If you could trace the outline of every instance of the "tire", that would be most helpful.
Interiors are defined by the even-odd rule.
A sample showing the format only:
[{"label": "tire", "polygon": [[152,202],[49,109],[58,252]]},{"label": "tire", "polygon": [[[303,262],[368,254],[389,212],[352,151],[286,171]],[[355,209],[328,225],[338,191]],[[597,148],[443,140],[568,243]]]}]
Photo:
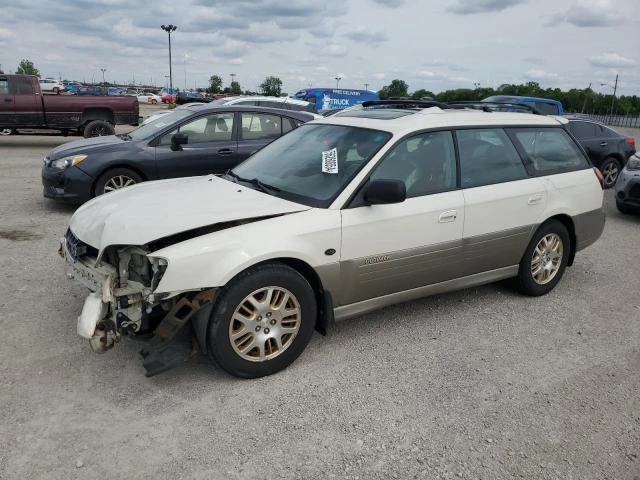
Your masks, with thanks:
[{"label": "tire", "polygon": [[142,182],[143,178],[139,174],[132,170],[127,168],[114,168],[103,173],[98,179],[94,188],[94,195],[97,196],[116,190]]},{"label": "tire", "polygon": [[88,138],[100,136],[105,136],[112,135],[116,132],[114,126],[106,121],[102,120],[93,120],[86,125],[83,132],[84,138]]},{"label": "tire", "polygon": [[621,202],[617,200],[616,201],[616,206],[619,212],[623,214],[628,214],[632,213],[632,209],[627,206],[626,206]]},{"label": "tire", "polygon": [[[300,273],[283,264],[275,263],[256,266],[238,275],[222,289],[211,314],[207,337],[209,354],[216,363],[229,374],[243,378],[256,378],[273,374],[287,367],[301,354],[311,339],[316,324],[317,310],[315,294],[307,281]],[[264,301],[264,305],[259,309],[248,301],[249,297],[258,302]],[[288,305],[292,313],[287,316],[279,312]],[[281,328],[290,328],[292,333],[282,332]],[[234,318],[244,318],[248,320],[246,324]],[[281,344],[275,343],[278,337]]]},{"label": "tire", "polygon": [[608,189],[614,186],[621,170],[621,165],[620,161],[613,157],[607,157],[603,162],[599,168],[604,178],[604,188]]},{"label": "tire", "polygon": [[[540,296],[549,293],[557,284],[563,276],[568,260],[571,246],[569,234],[566,227],[560,222],[556,220],[550,220],[542,225],[533,236],[520,262],[518,275],[515,280],[516,289],[523,294],[531,296]],[[548,268],[544,268],[534,276],[534,265],[539,267],[541,262],[545,262]],[[540,259],[540,250],[543,250],[543,254],[546,258]],[[545,245],[545,239],[552,241]]]},{"label": "tire", "polygon": [[158,103],[156,99],[152,99],[152,104],[155,105]]},{"label": "tire", "polygon": [[60,90],[56,87],[53,88],[53,93],[57,95],[60,93]]}]

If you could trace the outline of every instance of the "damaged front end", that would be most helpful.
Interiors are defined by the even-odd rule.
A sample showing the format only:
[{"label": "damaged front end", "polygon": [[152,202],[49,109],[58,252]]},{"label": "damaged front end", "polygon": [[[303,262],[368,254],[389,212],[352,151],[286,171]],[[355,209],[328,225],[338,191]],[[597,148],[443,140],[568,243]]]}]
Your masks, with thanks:
[{"label": "damaged front end", "polygon": [[61,242],[59,253],[66,260],[69,278],[75,278],[92,292],[86,299],[77,323],[77,334],[88,339],[93,352],[102,353],[112,348],[124,334],[142,344],[141,355],[147,376],[158,374],[184,361],[191,354],[191,349],[173,341],[178,334],[197,312],[214,301],[215,289],[167,293],[154,293],[167,267],[166,260],[148,255],[153,251],[147,246],[109,246],[102,253],[78,239],[69,228]]}]

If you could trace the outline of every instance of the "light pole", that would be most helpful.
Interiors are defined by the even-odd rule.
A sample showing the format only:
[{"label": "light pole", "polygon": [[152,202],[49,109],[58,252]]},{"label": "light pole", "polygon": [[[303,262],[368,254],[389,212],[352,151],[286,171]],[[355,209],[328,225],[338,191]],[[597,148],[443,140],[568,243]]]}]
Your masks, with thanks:
[{"label": "light pole", "polygon": [[104,86],[105,82],[105,76],[106,68],[100,68],[101,72],[102,72],[103,84]]},{"label": "light pole", "polygon": [[171,33],[177,29],[177,25],[161,25],[161,29],[167,32],[168,34],[169,56],[169,87],[171,92],[173,90],[172,83],[172,71],[171,48]]},{"label": "light pole", "polygon": [[611,105],[610,116],[613,116],[614,102],[617,89],[618,78],[618,74],[616,74],[615,82],[614,86],[611,85],[607,83],[601,83],[601,86],[608,86],[612,88],[613,88],[613,94],[612,101]]},{"label": "light pole", "polygon": [[339,82],[342,78],[341,76],[337,76],[334,78],[336,81],[336,89],[339,88]]},{"label": "light pole", "polygon": [[364,83],[364,87],[366,91],[367,90],[369,85],[369,83]]},{"label": "light pole", "polygon": [[169,87],[169,76],[167,75],[165,75],[166,85],[167,90]]},{"label": "light pole", "polygon": [[[231,79],[230,90],[234,89],[233,88],[233,84],[235,81],[235,77],[238,75],[234,73],[231,73],[230,75]],[[233,93],[233,91],[230,92]]]}]

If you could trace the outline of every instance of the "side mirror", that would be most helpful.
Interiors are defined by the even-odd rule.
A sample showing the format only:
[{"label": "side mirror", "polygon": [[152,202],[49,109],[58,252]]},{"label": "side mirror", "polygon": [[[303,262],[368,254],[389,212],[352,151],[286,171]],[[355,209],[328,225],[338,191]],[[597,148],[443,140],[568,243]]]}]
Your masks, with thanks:
[{"label": "side mirror", "polygon": [[184,134],[185,133],[178,132],[171,137],[171,148],[173,151],[177,151],[182,150],[182,145],[188,144],[188,135]]},{"label": "side mirror", "polygon": [[379,180],[373,180],[365,187],[364,196],[364,201],[370,205],[375,204],[390,204],[403,202],[406,198],[406,186],[404,182],[399,180],[394,180],[383,179]]}]

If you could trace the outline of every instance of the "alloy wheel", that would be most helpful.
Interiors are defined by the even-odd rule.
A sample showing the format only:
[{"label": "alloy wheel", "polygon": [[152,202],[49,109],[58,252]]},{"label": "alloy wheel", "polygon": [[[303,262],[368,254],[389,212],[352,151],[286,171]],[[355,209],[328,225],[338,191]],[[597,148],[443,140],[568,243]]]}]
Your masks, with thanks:
[{"label": "alloy wheel", "polygon": [[290,347],[299,331],[301,324],[301,310],[299,302],[295,295],[285,288],[274,286],[269,286],[254,291],[243,299],[233,313],[229,326],[229,339],[234,351],[243,359],[254,362],[260,362],[273,359]]},{"label": "alloy wheel", "polygon": [[555,233],[550,233],[541,238],[533,252],[531,263],[531,273],[534,280],[537,284],[542,285],[549,283],[556,276],[560,269],[563,256],[563,243],[561,237]]},{"label": "alloy wheel", "polygon": [[615,162],[608,162],[604,167],[602,172],[603,174],[605,186],[610,187],[614,185],[616,181],[619,174],[619,170]]},{"label": "alloy wheel", "polygon": [[132,185],[136,184],[135,180],[127,176],[123,175],[118,175],[109,179],[105,184],[103,192],[106,193],[126,187]]}]

